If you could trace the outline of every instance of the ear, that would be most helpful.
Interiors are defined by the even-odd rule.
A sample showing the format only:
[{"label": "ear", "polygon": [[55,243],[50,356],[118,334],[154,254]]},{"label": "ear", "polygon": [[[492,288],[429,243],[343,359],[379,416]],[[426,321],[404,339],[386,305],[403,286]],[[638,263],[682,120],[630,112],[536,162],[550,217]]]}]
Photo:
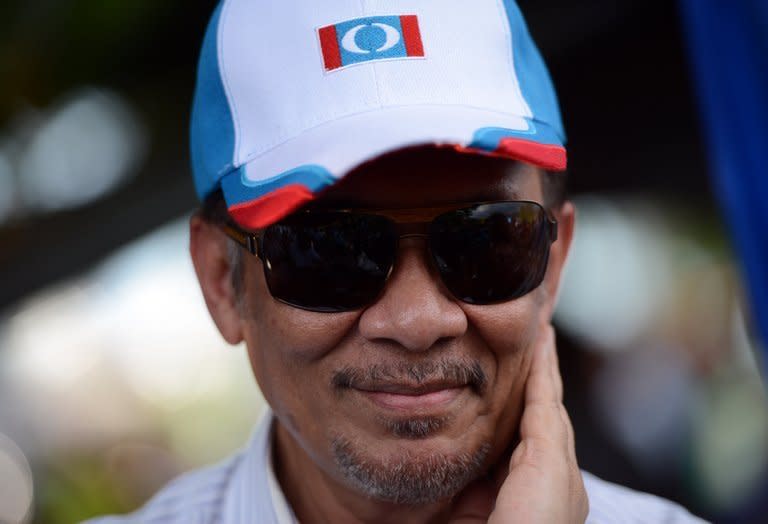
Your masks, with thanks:
[{"label": "ear", "polygon": [[243,340],[241,325],[241,318],[238,306],[238,300],[232,285],[230,261],[228,251],[228,239],[217,227],[207,222],[195,214],[190,221],[190,253],[197,276],[208,310],[214,322],[225,340],[231,344],[237,344]]},{"label": "ear", "polygon": [[567,260],[573,238],[576,218],[576,211],[572,202],[566,201],[559,210],[556,210],[555,217],[558,222],[558,238],[556,242],[551,245],[549,264],[544,283],[547,292],[545,308],[545,313],[549,321],[551,321],[557,301],[559,291],[562,278],[563,269]]}]

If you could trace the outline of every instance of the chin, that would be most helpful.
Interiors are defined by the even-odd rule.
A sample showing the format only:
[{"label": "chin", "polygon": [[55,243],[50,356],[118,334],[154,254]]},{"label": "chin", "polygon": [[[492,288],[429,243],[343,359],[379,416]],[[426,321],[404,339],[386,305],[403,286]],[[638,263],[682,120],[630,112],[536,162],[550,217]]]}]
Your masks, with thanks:
[{"label": "chin", "polygon": [[356,491],[370,498],[400,505],[417,506],[430,504],[452,498],[485,472],[487,459],[492,447],[490,442],[482,442],[471,445],[465,442],[460,443],[433,433],[430,425],[435,423],[418,419],[398,422],[398,431],[404,431],[408,434],[398,438],[365,442],[340,435],[334,437],[332,443],[332,454],[337,468],[348,485]]}]

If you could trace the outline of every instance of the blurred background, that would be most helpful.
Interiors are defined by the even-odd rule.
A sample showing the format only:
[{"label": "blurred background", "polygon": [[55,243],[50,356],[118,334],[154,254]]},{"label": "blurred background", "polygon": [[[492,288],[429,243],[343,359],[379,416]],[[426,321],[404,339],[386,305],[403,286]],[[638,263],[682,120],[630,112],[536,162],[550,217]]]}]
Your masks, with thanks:
[{"label": "blurred background", "polygon": [[[264,406],[241,347],[227,347],[209,320],[187,254],[186,220],[196,204],[189,169],[187,131],[197,53],[214,1],[4,0],[0,5],[0,511],[0,522],[73,523],[98,514],[131,511],[178,473],[223,458],[244,443]],[[580,212],[580,222],[557,318],[567,406],[574,420],[580,465],[601,477],[676,500],[700,516],[719,522],[767,522],[768,508],[768,408],[758,345],[742,280],[711,186],[678,7],[670,0],[520,0],[557,85],[570,138],[571,190]]]}]

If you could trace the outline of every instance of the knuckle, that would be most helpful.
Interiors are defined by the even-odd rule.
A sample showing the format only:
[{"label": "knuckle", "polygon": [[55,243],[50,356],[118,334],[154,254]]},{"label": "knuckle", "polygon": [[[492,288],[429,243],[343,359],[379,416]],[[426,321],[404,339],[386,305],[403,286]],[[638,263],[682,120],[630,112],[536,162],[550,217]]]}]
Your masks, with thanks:
[{"label": "knuckle", "polygon": [[532,438],[521,442],[513,455],[511,465],[513,468],[523,466],[531,467],[540,473],[550,477],[563,479],[568,484],[569,472],[571,468],[568,463],[567,459],[563,454],[558,452],[558,447],[551,442],[544,438]]},{"label": "knuckle", "polygon": [[548,451],[549,445],[544,439],[527,439],[521,442],[515,454],[517,465],[524,464],[539,467],[550,460]]}]

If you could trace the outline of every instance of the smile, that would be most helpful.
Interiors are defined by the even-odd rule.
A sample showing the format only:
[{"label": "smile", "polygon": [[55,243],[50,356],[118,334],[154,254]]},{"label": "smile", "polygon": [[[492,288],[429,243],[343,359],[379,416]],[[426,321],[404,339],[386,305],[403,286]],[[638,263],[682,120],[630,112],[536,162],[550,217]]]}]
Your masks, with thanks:
[{"label": "smile", "polygon": [[370,389],[355,389],[374,404],[383,409],[399,412],[431,412],[447,408],[469,389],[467,385],[423,384],[415,387],[413,386],[389,384]]}]

